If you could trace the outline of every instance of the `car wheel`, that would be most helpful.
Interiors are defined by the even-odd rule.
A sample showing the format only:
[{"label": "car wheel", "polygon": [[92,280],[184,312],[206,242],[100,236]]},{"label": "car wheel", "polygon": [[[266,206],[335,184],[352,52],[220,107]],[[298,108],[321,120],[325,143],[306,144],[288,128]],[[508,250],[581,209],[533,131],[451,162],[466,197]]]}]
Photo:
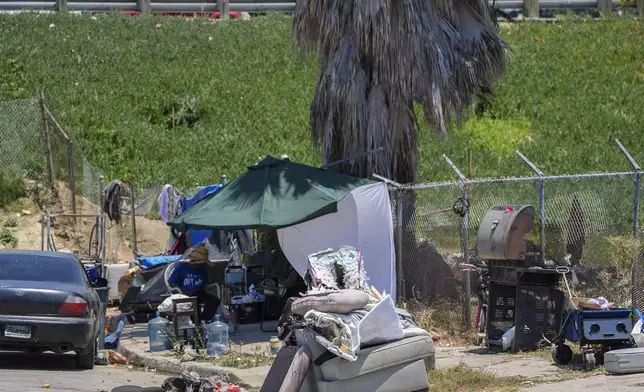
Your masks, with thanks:
[{"label": "car wheel", "polygon": [[94,363],[96,352],[96,341],[93,341],[88,349],[86,353],[80,354],[82,353],[77,353],[76,358],[76,369],[82,369],[89,370],[94,368]]}]

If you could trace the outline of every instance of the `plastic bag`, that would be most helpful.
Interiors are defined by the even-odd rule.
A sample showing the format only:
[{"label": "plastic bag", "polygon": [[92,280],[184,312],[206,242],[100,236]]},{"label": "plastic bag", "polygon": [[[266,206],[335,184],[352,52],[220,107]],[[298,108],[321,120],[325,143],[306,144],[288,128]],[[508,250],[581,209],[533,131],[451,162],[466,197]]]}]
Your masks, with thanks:
[{"label": "plastic bag", "polygon": [[125,325],[125,324],[124,320],[120,320],[117,327],[116,331],[106,336],[104,340],[105,348],[110,349],[114,349],[118,347],[118,340],[119,340]]},{"label": "plastic bag", "polygon": [[505,351],[511,348],[515,337],[515,327],[513,327],[503,334],[502,338],[502,342],[503,350]]},{"label": "plastic bag", "polygon": [[632,335],[633,339],[637,346],[638,347],[644,347],[644,335],[642,332],[643,324],[643,320],[641,319],[636,322],[632,331]]},{"label": "plastic bag", "polygon": [[[158,306],[157,310],[160,312],[173,312],[173,300],[179,299],[183,299],[190,298],[186,295],[182,294],[172,294],[172,295],[163,300],[163,302]],[[192,310],[192,305],[189,303],[180,303],[177,307],[177,312],[188,312]]]}]

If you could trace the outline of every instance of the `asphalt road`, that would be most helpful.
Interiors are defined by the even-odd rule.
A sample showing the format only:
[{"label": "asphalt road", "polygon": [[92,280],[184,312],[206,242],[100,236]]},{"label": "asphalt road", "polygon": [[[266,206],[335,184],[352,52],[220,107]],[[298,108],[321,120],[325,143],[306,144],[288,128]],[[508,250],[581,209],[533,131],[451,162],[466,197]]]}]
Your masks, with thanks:
[{"label": "asphalt road", "polygon": [[[65,391],[86,392],[109,391],[113,388],[123,385],[136,385],[144,387],[159,386],[167,376],[162,374],[134,370],[130,370],[126,367],[104,366],[97,366],[92,370],[86,370],[80,371],[75,369],[75,360],[73,354],[66,355],[46,354],[39,356],[32,356],[19,353],[8,353],[0,352],[0,391],[35,392],[51,391],[60,392]],[[44,384],[50,384],[49,389],[43,389]]]}]

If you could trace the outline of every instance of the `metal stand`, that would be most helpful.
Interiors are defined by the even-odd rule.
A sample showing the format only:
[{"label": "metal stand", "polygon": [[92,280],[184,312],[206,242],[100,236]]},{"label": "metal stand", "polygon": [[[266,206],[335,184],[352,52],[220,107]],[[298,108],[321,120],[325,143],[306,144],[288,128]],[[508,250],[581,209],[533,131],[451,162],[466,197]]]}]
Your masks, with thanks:
[{"label": "metal stand", "polygon": [[[172,299],[173,309],[172,314],[175,339],[181,339],[187,342],[191,342],[196,350],[203,347],[203,345],[199,338],[199,314],[198,301],[197,297],[188,297],[190,298],[176,299]],[[178,321],[181,316],[190,316],[193,322],[193,325],[180,327]],[[187,311],[179,311],[178,307],[183,304],[189,304],[191,309]],[[192,330],[193,332],[191,337],[189,331]]]}]

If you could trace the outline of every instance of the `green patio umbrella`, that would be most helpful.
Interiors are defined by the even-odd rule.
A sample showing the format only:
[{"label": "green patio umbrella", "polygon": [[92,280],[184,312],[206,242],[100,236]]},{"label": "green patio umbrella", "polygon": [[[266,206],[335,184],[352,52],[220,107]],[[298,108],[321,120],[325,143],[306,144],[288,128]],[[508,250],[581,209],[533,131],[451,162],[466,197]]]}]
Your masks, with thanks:
[{"label": "green patio umbrella", "polygon": [[337,203],[355,188],[372,183],[373,181],[292,162],[286,158],[281,160],[267,155],[267,157],[213,195],[199,202],[193,207],[175,218],[171,223],[174,228],[182,232],[188,229],[276,229],[286,227],[337,211]]}]

